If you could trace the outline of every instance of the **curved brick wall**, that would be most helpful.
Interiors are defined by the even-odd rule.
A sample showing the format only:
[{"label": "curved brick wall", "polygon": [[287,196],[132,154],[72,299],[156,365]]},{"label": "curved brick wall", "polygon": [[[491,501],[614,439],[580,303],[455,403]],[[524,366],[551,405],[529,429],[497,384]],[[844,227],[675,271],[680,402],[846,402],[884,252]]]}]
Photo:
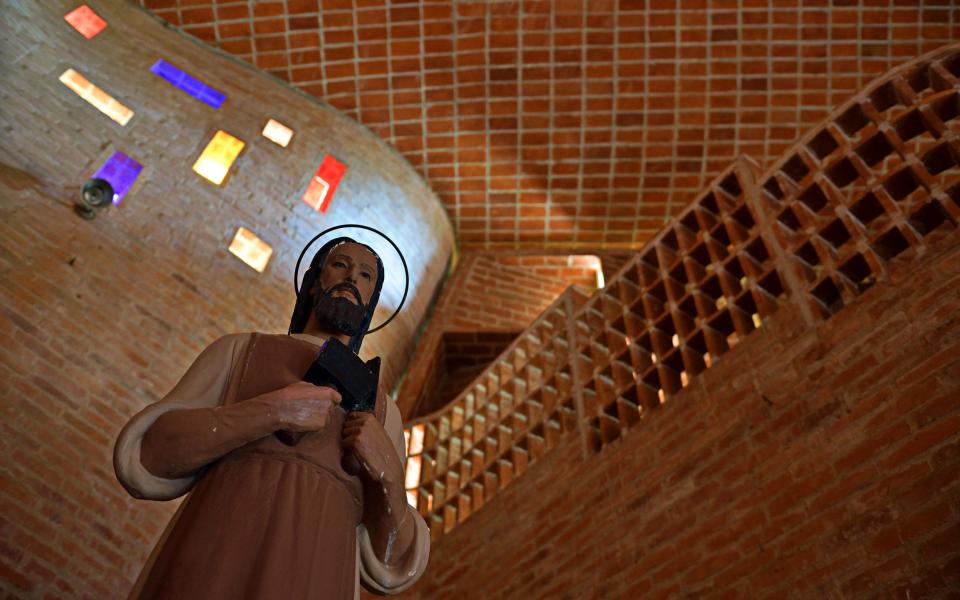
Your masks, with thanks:
[{"label": "curved brick wall", "polygon": [[740,2],[736,0],[508,0],[441,2],[426,0],[390,3],[344,0],[229,3],[206,0],[139,0],[161,18],[345,110],[401,151],[438,191],[465,247],[639,247],[739,153],[751,154],[764,166],[835,107],[889,68],[960,38],[960,10],[952,0],[843,2]]},{"label": "curved brick wall", "polygon": [[[5,3],[0,8],[0,24],[3,28],[0,103],[0,324],[0,458],[0,594],[22,597],[122,598],[175,505],[131,500],[114,479],[111,461],[112,440],[131,414],[167,392],[206,343],[227,332],[248,330],[285,331],[293,303],[290,275],[301,245],[323,226],[355,220],[382,228],[403,246],[414,277],[409,303],[399,319],[367,341],[364,351],[386,356],[385,385],[390,386],[405,364],[416,331],[445,269],[453,241],[451,226],[435,196],[401,156],[349,118],[163,25],[135,6],[119,1],[93,4],[110,25],[97,37],[86,41],[63,20],[73,2]],[[113,150],[122,150],[146,165],[139,182],[122,202],[88,223],[70,211],[80,185]],[[190,167],[216,129],[224,129],[247,143],[223,188],[202,180]],[[121,128],[74,95],[57,78],[71,66],[135,111],[133,119]],[[161,56],[227,93],[227,102],[217,112],[168,85],[146,70]],[[326,214],[319,215],[299,199],[325,152],[334,154],[350,166]],[[226,251],[237,226],[245,226],[273,245],[274,253],[264,273],[257,273]],[[295,128],[293,142],[284,150],[259,135],[269,116]],[[389,306],[399,300],[403,282],[393,278],[382,303]]]}]

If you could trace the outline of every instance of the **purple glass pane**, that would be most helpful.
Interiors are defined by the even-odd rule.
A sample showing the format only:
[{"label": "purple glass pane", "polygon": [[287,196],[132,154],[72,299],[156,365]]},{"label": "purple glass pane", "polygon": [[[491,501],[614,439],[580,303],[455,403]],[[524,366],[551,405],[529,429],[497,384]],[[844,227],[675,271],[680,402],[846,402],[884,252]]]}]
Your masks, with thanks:
[{"label": "purple glass pane", "polygon": [[143,168],[140,163],[121,152],[117,151],[96,171],[92,177],[103,179],[110,183],[114,190],[113,205],[119,205],[122,199],[138,177]]},{"label": "purple glass pane", "polygon": [[207,104],[215,109],[219,109],[226,98],[225,94],[207,85],[180,69],[162,59],[158,59],[150,69],[151,72],[157,75],[191,96]]}]

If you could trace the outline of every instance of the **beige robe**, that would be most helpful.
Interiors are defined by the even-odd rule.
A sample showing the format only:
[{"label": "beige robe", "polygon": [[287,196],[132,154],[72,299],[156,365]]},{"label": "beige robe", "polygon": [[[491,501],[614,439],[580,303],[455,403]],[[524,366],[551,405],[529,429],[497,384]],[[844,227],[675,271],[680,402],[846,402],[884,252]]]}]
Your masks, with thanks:
[{"label": "beige robe", "polygon": [[[133,496],[146,499],[165,500],[178,497],[191,490],[199,477],[168,479],[155,476],[147,471],[140,462],[140,446],[143,436],[159,416],[169,411],[217,406],[231,400],[229,387],[241,358],[246,352],[252,334],[236,334],[223,337],[204,350],[173,390],[163,399],[139,412],[125,427],[116,444],[114,460],[118,479]],[[361,523],[356,528],[356,549],[344,549],[356,553],[354,564],[354,581],[361,581],[367,589],[380,593],[398,593],[413,585],[425,569],[429,553],[429,533],[423,520],[412,507],[406,506],[415,524],[415,540],[402,565],[392,566],[385,565],[374,554],[367,531]],[[405,459],[405,445],[399,411],[392,400],[388,400],[384,426],[391,438],[401,459]],[[146,566],[134,594],[138,591],[182,510],[168,527]],[[294,334],[293,338],[318,346],[323,341],[305,334]],[[226,470],[232,453],[221,459],[223,466],[215,464],[215,469]],[[354,585],[356,597],[360,586]]]}]

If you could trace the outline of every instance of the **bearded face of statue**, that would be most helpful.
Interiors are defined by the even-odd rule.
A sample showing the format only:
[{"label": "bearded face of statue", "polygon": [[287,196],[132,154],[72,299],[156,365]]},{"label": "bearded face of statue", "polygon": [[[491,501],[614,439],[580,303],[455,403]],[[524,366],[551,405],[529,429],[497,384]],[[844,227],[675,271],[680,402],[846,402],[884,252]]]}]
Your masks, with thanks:
[{"label": "bearded face of statue", "polygon": [[334,296],[333,294],[341,290],[347,290],[352,294],[356,294],[356,288],[348,283],[341,283],[328,290],[321,289],[317,285],[313,306],[313,312],[318,326],[335,334],[342,334],[353,337],[358,331],[364,315],[366,306],[343,296]]},{"label": "bearded face of statue", "polygon": [[376,257],[367,249],[359,244],[345,243],[333,248],[327,257],[311,292],[313,297],[313,312],[318,326],[327,331],[352,337],[358,332],[375,288],[377,275]]}]

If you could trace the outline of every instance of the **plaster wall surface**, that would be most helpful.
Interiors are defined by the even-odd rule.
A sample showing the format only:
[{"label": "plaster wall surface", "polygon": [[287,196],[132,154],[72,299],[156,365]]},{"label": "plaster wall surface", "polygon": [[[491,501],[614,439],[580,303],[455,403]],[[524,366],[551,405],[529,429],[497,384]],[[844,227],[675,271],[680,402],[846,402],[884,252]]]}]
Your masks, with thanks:
[{"label": "plaster wall surface", "polygon": [[[108,28],[89,41],[63,21],[73,1],[0,3],[0,81],[0,129],[0,399],[0,595],[15,597],[123,598],[177,504],[133,501],[114,479],[112,443],[123,424],[137,411],[166,394],[202,349],[220,335],[238,331],[286,332],[293,304],[292,273],[299,250],[316,232],[335,224],[355,221],[381,228],[401,245],[411,269],[411,292],[403,312],[389,327],[367,339],[363,352],[385,357],[382,385],[391,387],[407,361],[415,334],[445,270],[453,244],[452,228],[435,196],[402,157],[367,130],[331,108],[169,28],[138,7],[120,0],[95,3]],[[81,185],[114,150],[122,150],[146,166],[136,185],[119,206],[107,209],[92,221],[82,221],[71,211]],[[223,186],[213,186],[190,168],[218,128],[247,142]],[[57,80],[66,68],[74,68],[134,111],[133,119],[123,128],[98,112]],[[327,212],[319,215],[299,198],[326,153],[336,156],[350,167]],[[195,100],[147,71],[161,57],[227,94],[227,100],[218,111]],[[274,247],[267,270],[259,274],[226,251],[238,226],[246,227]],[[403,284],[398,260],[382,250],[390,274],[374,324],[385,318],[399,302]],[[281,148],[259,135],[271,116],[296,130],[290,147]]]}]

